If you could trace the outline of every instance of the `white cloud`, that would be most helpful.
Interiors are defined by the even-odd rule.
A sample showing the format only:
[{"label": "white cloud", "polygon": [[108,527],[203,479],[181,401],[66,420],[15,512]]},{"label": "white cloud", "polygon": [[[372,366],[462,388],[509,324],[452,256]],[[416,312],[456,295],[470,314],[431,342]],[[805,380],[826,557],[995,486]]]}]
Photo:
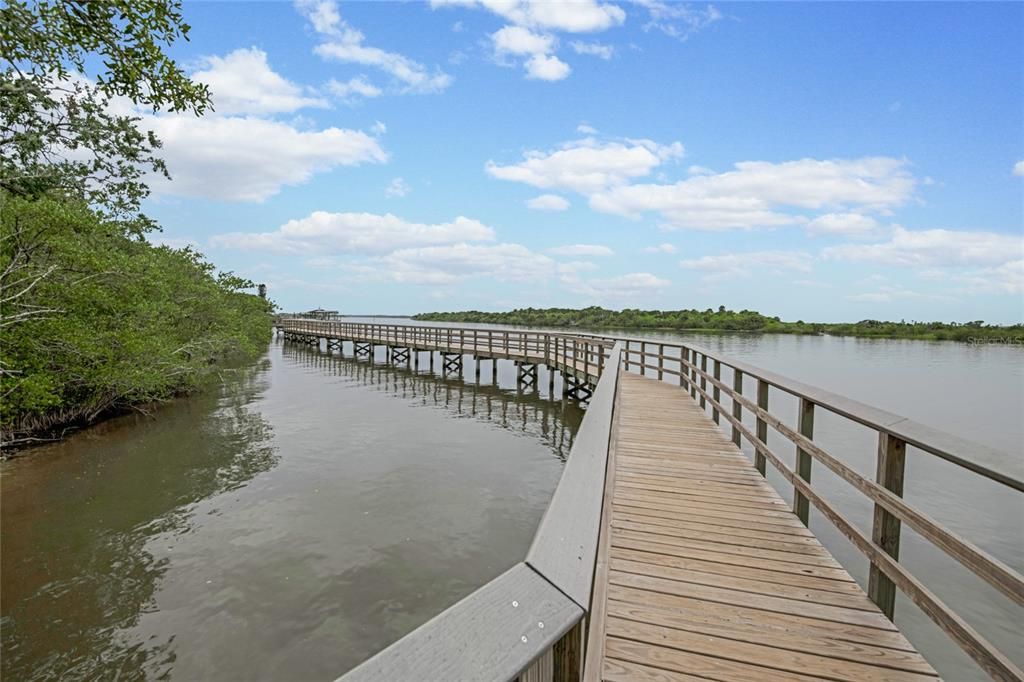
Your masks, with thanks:
[{"label": "white cloud", "polygon": [[400,177],[395,177],[385,189],[386,196],[399,198],[404,197],[411,191],[411,188],[405,180]]},{"label": "white cloud", "polygon": [[922,268],[959,266],[976,267],[988,267],[1001,265],[1021,258],[1024,254],[1024,240],[1021,236],[988,232],[972,232],[937,229],[914,231],[896,226],[889,241],[871,244],[845,244],[824,249],[821,254],[828,259]]},{"label": "white cloud", "polygon": [[370,127],[371,132],[375,135],[381,135],[387,132],[387,126],[383,122],[379,121],[375,121],[375,123]]},{"label": "white cloud", "polygon": [[703,8],[694,8],[690,5],[679,2],[663,2],[659,0],[633,0],[638,4],[646,8],[649,13],[649,21],[643,26],[644,30],[656,29],[672,37],[685,41],[694,34],[718,21],[724,17],[717,8],[710,4]]},{"label": "white cloud", "polygon": [[375,138],[361,131],[333,128],[316,131],[301,131],[285,123],[252,117],[195,117],[184,115],[144,116],[140,126],[154,131],[163,143],[161,154],[172,177],[171,182],[159,176],[150,177],[150,182],[155,194],[199,197],[231,201],[260,202],[276,194],[285,186],[305,183],[316,173],[343,166],[385,162],[389,157]]},{"label": "white cloud", "polygon": [[883,157],[825,160],[806,159],[779,163],[748,161],[735,164],[735,170],[719,174],[700,174],[674,184],[639,184],[615,187],[603,192],[595,192],[589,199],[593,209],[635,218],[647,211],[659,212],[665,221],[665,227],[717,230],[780,226],[806,222],[806,217],[776,210],[783,206],[801,209],[818,209],[855,207],[860,211],[886,211],[907,201],[912,195],[916,182],[907,170],[907,161]]},{"label": "white cloud", "polygon": [[586,135],[595,135],[599,132],[597,129],[585,123],[582,123],[577,126],[577,132]]},{"label": "white cloud", "polygon": [[598,57],[605,60],[609,60],[614,54],[614,46],[594,42],[588,43],[580,41],[572,41],[571,46],[576,53]]},{"label": "white cloud", "polygon": [[966,273],[954,276],[954,280],[965,286],[969,293],[999,293],[1017,295],[1024,294],[1024,258],[1007,262],[997,266],[970,271]]},{"label": "white cloud", "polygon": [[628,274],[611,278],[603,279],[582,280],[572,275],[564,275],[562,279],[563,283],[570,291],[600,300],[629,299],[637,299],[655,294],[671,285],[671,281],[656,276],[650,273],[642,272]]},{"label": "white cloud", "polygon": [[709,255],[694,259],[680,260],[680,267],[705,272],[701,280],[709,282],[739,277],[750,277],[753,271],[759,269],[768,269],[772,271],[787,271],[810,272],[813,260],[812,255],[801,252],[772,251],[762,251],[758,252],[734,253],[716,255]]},{"label": "white cloud", "polygon": [[1024,159],[1015,163],[1012,171],[1014,176],[1024,176]]},{"label": "white cloud", "polygon": [[549,0],[431,0],[431,5],[436,8],[446,6],[478,7],[489,10],[515,24],[532,28],[561,31],[573,33],[601,31],[623,23],[627,14],[617,5],[600,3],[593,0],[575,0],[571,2],[553,2]]},{"label": "white cloud", "polygon": [[224,56],[209,56],[202,59],[202,68],[192,74],[192,78],[209,86],[216,114],[268,114],[294,111],[308,107],[328,107],[328,102],[322,98],[304,94],[304,88],[287,80],[270,68],[266,53],[256,48],[236,50]]},{"label": "white cloud", "polygon": [[953,297],[944,295],[928,294],[900,287],[893,287],[888,286],[881,287],[876,291],[848,295],[846,298],[853,301],[875,303],[886,303],[907,299],[943,301],[949,302],[957,300]]},{"label": "white cloud", "polygon": [[868,237],[877,235],[880,230],[880,226],[876,220],[868,216],[856,213],[829,213],[817,217],[807,223],[806,230],[811,236],[824,235],[832,235],[850,237]]},{"label": "white cloud", "polygon": [[552,51],[556,43],[555,36],[535,33],[526,28],[519,26],[506,26],[491,35],[491,39],[496,52],[520,55],[546,54]]},{"label": "white cloud", "polygon": [[539,80],[552,81],[564,80],[571,72],[571,67],[554,55],[534,54],[525,64],[528,78]]},{"label": "white cloud", "polygon": [[318,34],[324,37],[324,41],[314,48],[314,52],[324,59],[375,67],[392,76],[399,84],[399,91],[405,93],[435,93],[445,89],[452,83],[452,77],[436,68],[432,72],[421,64],[400,54],[364,44],[365,36],[342,19],[335,0],[297,0],[296,7],[310,22]]},{"label": "white cloud", "polygon": [[453,244],[469,241],[491,241],[495,235],[493,229],[475,220],[460,216],[448,223],[426,224],[408,222],[392,214],[350,213],[333,213],[317,211],[304,218],[289,221],[273,232],[257,233],[234,232],[215,236],[210,240],[213,245],[227,248],[297,254],[318,254],[322,257],[331,253],[383,254],[398,248]]},{"label": "white cloud", "polygon": [[635,140],[624,142],[599,142],[586,138],[550,152],[528,151],[521,163],[502,166],[488,160],[485,170],[495,178],[526,183],[535,187],[573,190],[585,194],[596,192],[625,183],[630,179],[647,175],[665,161],[682,156],[684,147],[678,142],[667,145],[659,145],[648,140]]},{"label": "white cloud", "polygon": [[586,244],[572,244],[547,249],[547,252],[553,255],[566,256],[610,256],[614,255],[614,251],[607,246]]},{"label": "white cloud", "polygon": [[444,246],[400,249],[378,259],[375,266],[370,266],[364,271],[369,275],[406,283],[427,284],[445,284],[472,277],[489,276],[501,281],[535,281],[548,278],[557,270],[554,261],[548,257],[534,252],[519,244],[479,245],[460,243]]},{"label": "white cloud", "polygon": [[559,211],[564,211],[570,207],[570,202],[561,196],[550,194],[543,194],[528,200],[526,203],[529,208],[536,210]]},{"label": "white cloud", "polygon": [[352,78],[345,82],[342,82],[332,78],[326,85],[327,90],[332,94],[344,100],[349,100],[355,97],[374,98],[380,96],[383,91],[379,88],[371,83],[362,76]]},{"label": "white cloud", "polygon": [[677,252],[677,247],[669,243],[663,243],[656,246],[651,246],[644,249],[644,253],[658,253],[673,254]]}]

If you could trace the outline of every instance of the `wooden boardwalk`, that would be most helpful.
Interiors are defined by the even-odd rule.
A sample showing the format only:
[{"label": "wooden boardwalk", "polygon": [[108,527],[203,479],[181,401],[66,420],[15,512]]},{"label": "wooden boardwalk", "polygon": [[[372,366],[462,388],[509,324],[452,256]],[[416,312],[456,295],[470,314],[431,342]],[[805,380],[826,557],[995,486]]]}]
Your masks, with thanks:
[{"label": "wooden boardwalk", "polygon": [[633,374],[622,374],[617,395],[592,603],[585,680],[904,680],[935,681],[935,671],[794,514],[786,503],[688,394],[677,387]]},{"label": "wooden boardwalk", "polygon": [[[347,673],[344,682],[416,680],[516,680],[520,682],[756,680],[937,680],[937,674],[892,622],[897,591],[910,600],[993,679],[1024,682],[1022,669],[898,561],[902,524],[1004,596],[1005,606],[1024,608],[1024,575],[910,505],[903,497],[907,447],[1022,494],[1024,479],[985,465],[1012,457],[880,409],[687,344],[534,330],[366,324],[282,317],[276,326],[286,339],[376,362],[374,348],[385,347],[384,361],[418,372],[422,352],[433,375],[435,356],[440,358],[439,376],[481,380],[481,364],[489,361],[493,385],[498,386],[498,360],[516,363],[516,390],[537,390],[538,366],[545,365],[550,396],[558,373],[564,398],[589,404],[550,504],[522,561]],[[821,446],[813,431],[816,408],[877,433],[876,476],[868,479]],[[812,464],[825,467],[874,504],[870,534],[840,513],[811,481]],[[870,562],[867,594],[805,526],[811,506]],[[793,490],[795,505],[786,503],[764,478],[768,463]],[[780,394],[798,402],[796,425],[769,410]],[[768,428],[788,442],[783,451],[768,443]],[[737,447],[744,440],[756,449],[753,465]]]}]

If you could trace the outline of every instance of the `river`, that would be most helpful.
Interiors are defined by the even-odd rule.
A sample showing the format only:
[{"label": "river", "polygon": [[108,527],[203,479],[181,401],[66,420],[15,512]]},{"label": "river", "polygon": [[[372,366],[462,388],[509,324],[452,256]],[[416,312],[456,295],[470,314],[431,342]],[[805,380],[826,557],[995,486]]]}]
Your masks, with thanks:
[{"label": "river", "polygon": [[[478,386],[467,362],[466,381],[437,378],[421,363],[419,373],[384,365],[382,352],[373,364],[275,340],[264,358],[250,367],[224,373],[219,389],[169,404],[149,416],[123,416],[0,464],[2,558],[2,675],[4,679],[332,679],[521,559],[559,477],[583,411],[559,400],[549,400],[543,372],[538,393],[516,391],[514,366],[501,362],[498,385],[491,386],[489,361]],[[1024,352],[1020,347],[933,342],[748,335],[686,335],[663,333],[648,337],[687,341],[884,408],[1005,451],[1010,460],[986,463],[1020,475],[1024,437]],[[908,454],[907,499],[1021,572],[1024,568],[1021,498],[922,453]],[[1022,663],[1021,611],[905,529],[901,560],[1004,651]],[[896,622],[947,679],[983,679],[961,653],[911,604],[900,598]],[[827,416],[816,422],[816,437],[863,473],[873,473],[873,444],[868,435],[831,423]],[[864,581],[867,562],[812,510],[811,526],[854,576]],[[870,524],[870,506],[818,467],[814,481],[864,528]]]}]

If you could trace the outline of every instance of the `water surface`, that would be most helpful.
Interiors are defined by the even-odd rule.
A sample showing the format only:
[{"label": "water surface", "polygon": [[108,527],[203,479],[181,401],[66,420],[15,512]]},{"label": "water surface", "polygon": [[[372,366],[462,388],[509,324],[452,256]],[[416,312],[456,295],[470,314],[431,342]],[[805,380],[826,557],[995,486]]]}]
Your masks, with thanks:
[{"label": "water surface", "polygon": [[[437,379],[421,361],[419,373],[366,362],[276,340],[264,361],[245,371],[226,374],[221,391],[174,403],[150,418],[122,417],[2,465],[3,677],[9,679],[332,679],[521,559],[556,483],[582,413],[571,405],[547,398],[547,377],[541,369],[539,393],[516,393],[514,365],[502,361],[497,386],[491,386],[489,360],[477,386],[469,360],[463,378]],[[1024,352],[1020,347],[920,341],[757,335],[630,334],[691,343],[885,409],[1000,450],[1005,455],[983,463],[1021,476],[1024,463]],[[911,503],[1014,568],[1024,572],[1024,498],[912,448],[908,452],[906,496]],[[905,528],[900,561],[1005,653],[1024,665],[1024,612]],[[896,622],[947,680],[986,679],[912,603],[898,599]],[[814,439],[866,476],[874,476],[875,435],[819,410]],[[812,481],[838,509],[869,532],[872,508],[860,494],[817,465]],[[867,561],[812,508],[811,527],[851,573],[866,585]],[[796,403],[772,392],[772,411],[795,424]],[[772,433],[770,446],[792,464],[794,446]],[[778,475],[768,478],[785,497],[791,491]]]}]

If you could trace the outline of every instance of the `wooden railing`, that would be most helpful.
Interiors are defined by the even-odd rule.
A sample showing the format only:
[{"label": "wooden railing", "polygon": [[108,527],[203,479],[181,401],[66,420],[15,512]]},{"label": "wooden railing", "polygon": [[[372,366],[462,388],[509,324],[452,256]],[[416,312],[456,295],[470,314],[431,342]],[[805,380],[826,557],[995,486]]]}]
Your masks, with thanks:
[{"label": "wooden railing", "polygon": [[507,329],[492,329],[418,326],[338,322],[283,317],[275,321],[279,328],[292,333],[329,338],[338,338],[387,346],[467,354],[492,358],[503,358],[543,364],[562,370],[569,370],[594,380],[602,374],[606,354],[615,341],[591,335],[575,335]]},{"label": "wooden railing", "polygon": [[[644,339],[516,330],[401,326],[285,320],[282,327],[321,333],[333,324],[332,333],[384,343],[386,339],[424,348],[449,348],[501,357],[529,357],[563,369],[576,369],[585,362],[588,376],[601,379],[544,522],[526,561],[467,598],[389,649],[385,660],[399,679],[398,665],[413,647],[405,639],[441,648],[441,657],[469,656],[467,665],[479,663],[478,632],[465,630],[468,641],[443,645],[434,638],[451,625],[483,613],[481,603],[502,599],[528,568],[571,598],[579,612],[550,595],[539,582],[535,587],[537,608],[551,608],[559,639],[552,639],[552,630],[542,634],[538,647],[509,659],[494,652],[495,680],[525,660],[525,653],[537,656],[550,650],[558,668],[557,651],[575,650],[578,635],[563,643],[565,633],[577,628],[589,600],[588,583],[564,587],[543,572],[559,573],[544,563],[541,547],[562,542],[547,519],[565,516],[587,526],[577,530],[588,538],[600,519],[600,505],[586,507],[586,513],[564,501],[578,495],[600,496],[607,451],[606,429],[610,428],[614,391],[619,371],[630,371],[679,384],[719,423],[726,420],[731,438],[738,447],[745,439],[754,449],[754,467],[765,476],[768,461],[793,489],[793,511],[806,525],[812,505],[869,561],[868,595],[889,618],[893,617],[897,589],[906,595],[994,679],[1024,679],[1020,669],[898,562],[903,523],[1019,606],[1024,606],[1024,577],[965,538],[960,537],[903,499],[906,448],[910,446],[1017,492],[1024,492],[1024,481],[979,462],[1008,460],[1002,453],[874,407],[723,356],[698,346]],[[876,432],[876,474],[873,480],[863,476],[815,442],[815,417],[821,410]],[[810,481],[814,461],[830,470],[874,505],[870,537],[839,512]],[[780,392],[798,402],[796,425],[791,426],[770,409]],[[769,428],[790,442],[796,454],[792,469],[769,444]],[[438,661],[425,649],[417,653],[416,666]],[[354,679],[365,679],[366,667],[381,654],[353,671]],[[494,625],[497,639],[507,637],[510,626]],[[616,367],[613,382],[603,379],[605,367]],[[743,423],[744,409],[753,417],[753,428]],[[584,437],[585,429],[598,434],[596,446],[593,437]],[[584,460],[593,471],[579,472]],[[616,344],[607,360],[604,355],[609,345]],[[569,512],[553,514],[552,509],[573,509]],[[588,480],[586,492],[578,482]],[[755,389],[745,395],[745,384]],[[497,618],[500,610],[486,612]]]},{"label": "wooden railing", "polygon": [[[876,408],[722,356],[702,348],[642,339],[619,339],[624,345],[624,369],[663,379],[674,379],[709,411],[715,422],[728,421],[733,442],[739,446],[745,438],[755,450],[755,467],[765,476],[768,461],[793,488],[793,511],[807,525],[810,505],[822,513],[869,561],[868,595],[891,620],[894,612],[896,589],[900,590],[965,651],[993,679],[1019,680],[1024,678],[1019,668],[899,563],[900,536],[903,523],[1019,606],[1024,606],[1024,577],[965,538],[953,533],[903,499],[905,455],[908,445],[1018,492],[1024,491],[1024,482],[1004,472],[996,471],[976,461],[980,454],[991,462],[1006,458],[1000,453]],[[867,479],[814,442],[814,415],[821,409],[877,432],[876,479]],[[845,517],[811,485],[812,461],[824,466],[867,498],[875,506],[870,537]],[[769,409],[771,394],[777,390],[798,400],[796,427],[788,425]],[[796,465],[791,469],[768,443],[769,427],[789,441],[795,447]],[[743,394],[744,380],[755,383],[757,396],[753,399]],[[754,429],[743,423],[744,409],[754,417]],[[722,367],[729,373],[723,380]]]},{"label": "wooden railing", "polygon": [[341,677],[346,682],[393,680],[580,680],[582,670],[585,617],[589,608],[597,550],[605,472],[622,345],[613,346],[604,366],[617,368],[601,376],[577,435],[559,483],[524,560]]}]

